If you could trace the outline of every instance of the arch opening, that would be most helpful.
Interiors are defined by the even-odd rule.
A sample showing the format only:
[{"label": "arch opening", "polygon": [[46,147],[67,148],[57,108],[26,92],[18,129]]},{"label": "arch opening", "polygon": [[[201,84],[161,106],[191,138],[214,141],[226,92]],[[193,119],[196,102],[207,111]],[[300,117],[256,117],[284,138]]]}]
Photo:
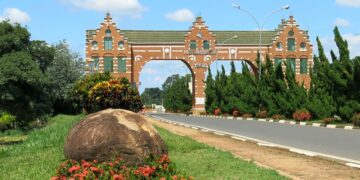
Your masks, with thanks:
[{"label": "arch opening", "polygon": [[[158,92],[157,87],[161,92],[176,79],[182,77],[189,77],[190,81],[188,85],[189,86],[189,90],[192,96],[194,102],[195,88],[195,83],[193,70],[190,67],[184,60],[151,60],[149,61],[144,61],[142,65],[139,67],[138,76],[138,85],[139,93],[142,94],[146,91],[154,90]],[[163,101],[154,103],[158,105],[163,105]],[[192,107],[193,103],[192,101]]]}]

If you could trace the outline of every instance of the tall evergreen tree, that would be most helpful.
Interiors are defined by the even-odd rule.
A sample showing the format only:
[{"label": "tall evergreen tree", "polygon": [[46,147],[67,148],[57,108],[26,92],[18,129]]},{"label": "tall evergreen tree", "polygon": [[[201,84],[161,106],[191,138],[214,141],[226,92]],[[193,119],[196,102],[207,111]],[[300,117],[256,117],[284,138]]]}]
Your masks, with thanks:
[{"label": "tall evergreen tree", "polygon": [[205,94],[206,94],[205,107],[207,113],[212,114],[214,111],[216,107],[216,101],[215,103],[216,97],[215,83],[214,81],[210,67],[208,67],[208,74],[206,79],[206,83]]}]

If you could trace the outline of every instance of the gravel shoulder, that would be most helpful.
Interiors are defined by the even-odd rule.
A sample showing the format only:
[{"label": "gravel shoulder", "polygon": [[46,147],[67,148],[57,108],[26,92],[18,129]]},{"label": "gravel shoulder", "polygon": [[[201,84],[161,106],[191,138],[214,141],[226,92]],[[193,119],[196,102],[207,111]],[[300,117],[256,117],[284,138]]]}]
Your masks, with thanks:
[{"label": "gravel shoulder", "polygon": [[150,123],[156,126],[166,129],[175,134],[189,137],[197,141],[225,151],[229,151],[235,156],[239,158],[254,162],[259,166],[273,169],[277,171],[281,174],[290,178],[295,179],[356,179],[360,177],[360,170],[358,169],[349,167],[339,162],[327,159],[316,157],[311,157],[290,152],[286,150],[278,148],[260,146],[253,142],[237,140],[224,136],[214,135],[216,134],[202,132],[198,130],[187,128],[154,120],[153,118],[147,117]]}]

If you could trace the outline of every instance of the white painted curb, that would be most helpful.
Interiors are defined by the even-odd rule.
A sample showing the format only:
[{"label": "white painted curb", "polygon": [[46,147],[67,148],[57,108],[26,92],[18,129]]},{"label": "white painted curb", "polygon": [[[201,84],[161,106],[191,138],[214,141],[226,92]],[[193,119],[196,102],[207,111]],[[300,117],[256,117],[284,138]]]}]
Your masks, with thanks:
[{"label": "white painted curb", "polygon": [[325,127],[330,128],[336,128],[336,125],[328,125]]},{"label": "white painted curb", "polygon": [[350,163],[346,163],[346,165],[354,168],[360,168],[360,164]]},{"label": "white painted curb", "polygon": [[289,149],[289,151],[294,152],[300,154],[305,154],[303,155],[311,156],[312,157],[318,155],[316,153],[308,151],[298,149],[294,149],[293,148]]},{"label": "white painted curb", "polygon": [[319,123],[313,123],[312,126],[316,127],[320,127],[322,125]]}]

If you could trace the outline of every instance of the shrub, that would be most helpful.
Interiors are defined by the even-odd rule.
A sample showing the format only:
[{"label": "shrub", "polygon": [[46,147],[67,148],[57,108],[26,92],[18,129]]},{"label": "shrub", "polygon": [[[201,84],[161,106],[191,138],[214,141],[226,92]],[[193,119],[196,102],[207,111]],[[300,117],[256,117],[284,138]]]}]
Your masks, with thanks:
[{"label": "shrub", "polygon": [[356,113],[360,112],[360,103],[356,101],[352,100],[347,102],[346,101],[345,105],[339,108],[339,114],[342,120],[348,121],[351,120],[352,116]]},{"label": "shrub", "polygon": [[243,114],[242,117],[245,118],[252,118],[254,116],[251,114]]},{"label": "shrub", "polygon": [[71,94],[72,94],[73,98],[74,98],[77,105],[77,108],[80,108],[86,111],[90,109],[91,102],[90,104],[89,99],[89,97],[88,99],[90,89],[98,83],[100,82],[107,81],[111,79],[111,75],[108,73],[94,73],[96,74],[87,75],[82,79],[76,82],[74,86],[74,88]]},{"label": "shrub", "polygon": [[285,116],[283,115],[278,114],[274,114],[271,118],[275,120],[280,120],[285,118]]},{"label": "shrub", "polygon": [[360,113],[356,113],[358,114],[354,114],[351,119],[352,123],[353,121],[354,126],[360,126]]},{"label": "shrub", "polygon": [[0,130],[3,131],[7,129],[8,129],[12,122],[13,123],[15,121],[16,117],[6,112],[4,112],[1,114],[0,121]]},{"label": "shrub", "polygon": [[262,111],[258,111],[256,114],[256,117],[259,118],[266,118],[267,116],[267,111],[265,110],[260,110]]},{"label": "shrub", "polygon": [[123,80],[115,79],[111,79],[111,80],[98,83],[90,89],[88,98],[90,103],[88,111],[90,112],[94,112],[105,109],[110,108],[116,108],[127,109],[136,112],[140,111],[142,108],[141,98],[140,97],[137,88],[132,88],[129,83]]},{"label": "shrub", "polygon": [[335,118],[329,117],[327,118],[322,119],[322,124],[323,122],[326,126],[327,125],[331,123],[335,122]]},{"label": "shrub", "polygon": [[180,179],[188,180],[186,179],[194,179],[191,177],[186,177],[184,174],[177,171],[175,166],[168,157],[167,155],[164,155],[158,159],[150,158],[146,161],[146,165],[137,167],[129,167],[125,165],[124,161],[120,158],[116,159],[113,161],[100,163],[95,160],[92,162],[84,161],[78,162],[73,160],[69,160],[65,162],[58,168],[56,172],[56,176],[52,177],[51,180],[74,179],[101,179],[108,180],[112,179],[116,180],[131,179]]},{"label": "shrub", "polygon": [[241,114],[240,113],[239,111],[235,109],[235,110],[232,111],[232,115],[233,117],[237,117]]},{"label": "shrub", "polygon": [[299,121],[304,121],[309,120],[311,119],[311,115],[309,111],[306,109],[302,109],[295,111],[293,114],[293,116],[294,120]]},{"label": "shrub", "polygon": [[214,115],[217,116],[219,116],[221,113],[221,109],[220,108],[216,108],[214,111]]}]

